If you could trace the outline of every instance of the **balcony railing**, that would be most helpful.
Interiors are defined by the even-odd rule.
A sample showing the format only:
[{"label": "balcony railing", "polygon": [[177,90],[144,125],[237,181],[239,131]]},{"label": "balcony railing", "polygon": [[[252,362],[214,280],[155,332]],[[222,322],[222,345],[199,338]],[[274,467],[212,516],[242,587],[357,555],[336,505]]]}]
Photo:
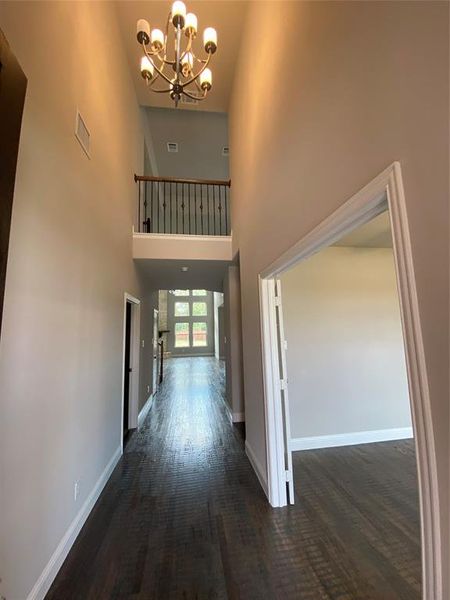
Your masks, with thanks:
[{"label": "balcony railing", "polygon": [[231,229],[230,218],[230,181],[210,180],[194,180],[134,175],[138,186],[137,233],[167,233],[174,234],[229,236]]}]

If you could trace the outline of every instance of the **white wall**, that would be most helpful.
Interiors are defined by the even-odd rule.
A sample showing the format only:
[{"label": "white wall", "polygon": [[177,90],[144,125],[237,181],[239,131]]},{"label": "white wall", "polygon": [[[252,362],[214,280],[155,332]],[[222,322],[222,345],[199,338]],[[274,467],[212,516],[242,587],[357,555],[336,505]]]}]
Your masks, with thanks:
[{"label": "white wall", "polygon": [[[123,317],[124,291],[140,298],[141,291],[132,260],[132,229],[136,192],[133,174],[143,169],[143,140],[139,112],[127,62],[122,49],[114,5],[107,2],[0,2],[0,24],[28,79],[14,200],[0,354],[0,594],[10,600],[25,600],[66,532],[89,497],[104,470],[120,449],[121,425]],[[74,135],[75,115],[78,106],[91,132],[91,159],[87,158]],[[74,501],[74,481],[79,481],[79,497]]]},{"label": "white wall", "polygon": [[288,343],[287,358],[292,439],[412,427],[402,331],[392,249],[332,247],[324,250],[296,266],[281,277],[285,334]]},{"label": "white wall", "polygon": [[[245,382],[246,443],[267,473],[258,286],[258,274],[394,161],[401,162],[429,388],[439,492],[439,506],[436,517],[440,522],[444,566],[441,581],[446,599],[450,594],[448,583],[450,535],[449,520],[449,292],[449,150],[448,122],[449,102],[449,6],[447,2],[380,2],[322,1],[282,2],[250,2],[230,108],[230,158],[232,189],[233,252],[239,252],[242,290],[243,344]],[[282,91],[270,81],[289,82]],[[270,45],[260,42],[270,38]]]}]

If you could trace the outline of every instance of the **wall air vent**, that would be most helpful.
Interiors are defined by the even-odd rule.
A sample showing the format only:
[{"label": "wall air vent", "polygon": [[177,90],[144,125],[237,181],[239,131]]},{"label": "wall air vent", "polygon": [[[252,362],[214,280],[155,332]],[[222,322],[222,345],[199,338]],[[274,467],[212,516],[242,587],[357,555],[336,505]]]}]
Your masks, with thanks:
[{"label": "wall air vent", "polygon": [[90,133],[84,120],[77,109],[75,129],[75,135],[84,151],[90,159]]},{"label": "wall air vent", "polygon": [[224,146],[222,149],[222,156],[227,156],[225,157],[229,156],[229,148],[228,146]]},{"label": "wall air vent", "polygon": [[167,142],[167,149],[169,153],[177,153],[178,151],[178,143],[174,142]]}]

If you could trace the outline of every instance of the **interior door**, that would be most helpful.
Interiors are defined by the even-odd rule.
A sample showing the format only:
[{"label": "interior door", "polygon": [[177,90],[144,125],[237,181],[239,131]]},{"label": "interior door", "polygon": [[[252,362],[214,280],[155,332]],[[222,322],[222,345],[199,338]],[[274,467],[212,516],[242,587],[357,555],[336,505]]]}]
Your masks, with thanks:
[{"label": "interior door", "polygon": [[168,346],[172,356],[207,356],[214,355],[214,316],[213,295],[211,291],[195,290],[171,290],[168,295],[168,326],[169,330],[168,341]]},{"label": "interior door", "polygon": [[0,29],[0,163],[0,334],[1,329],[6,273],[14,189],[20,133],[27,80]]},{"label": "interior door", "polygon": [[127,300],[126,305],[125,341],[124,366],[124,399],[123,422],[123,433],[125,437],[129,430],[129,409],[130,401],[129,403],[130,391],[130,374],[132,370],[131,363],[131,333],[132,311],[132,306]]},{"label": "interior door", "polygon": [[153,314],[153,337],[152,341],[153,353],[153,357],[152,384],[153,388],[152,393],[156,394],[158,388],[159,358],[159,347],[158,343],[159,339],[159,311],[156,309],[154,309]]},{"label": "interior door", "polygon": [[287,345],[284,332],[283,313],[282,306],[281,283],[279,279],[275,279],[275,303],[277,330],[278,360],[280,372],[281,405],[283,416],[283,432],[285,455],[285,460],[286,480],[289,503],[294,505],[295,499],[292,455],[291,444],[290,415],[289,405],[288,388],[288,379],[286,361],[286,355]]}]

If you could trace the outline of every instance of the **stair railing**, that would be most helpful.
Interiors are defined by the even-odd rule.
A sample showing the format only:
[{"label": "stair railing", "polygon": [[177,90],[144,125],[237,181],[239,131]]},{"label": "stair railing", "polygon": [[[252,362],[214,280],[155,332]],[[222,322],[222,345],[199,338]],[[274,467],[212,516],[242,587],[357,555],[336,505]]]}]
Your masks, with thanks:
[{"label": "stair railing", "polygon": [[142,233],[154,233],[225,236],[230,235],[231,228],[230,217],[230,191],[231,181],[215,180],[187,179],[135,175],[135,180],[138,185],[137,232]]}]

